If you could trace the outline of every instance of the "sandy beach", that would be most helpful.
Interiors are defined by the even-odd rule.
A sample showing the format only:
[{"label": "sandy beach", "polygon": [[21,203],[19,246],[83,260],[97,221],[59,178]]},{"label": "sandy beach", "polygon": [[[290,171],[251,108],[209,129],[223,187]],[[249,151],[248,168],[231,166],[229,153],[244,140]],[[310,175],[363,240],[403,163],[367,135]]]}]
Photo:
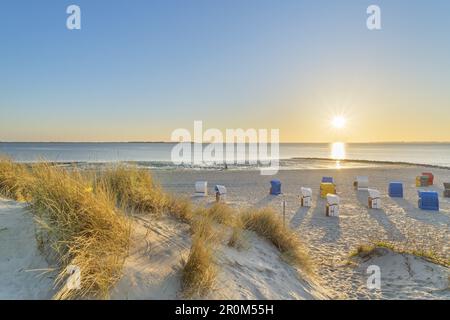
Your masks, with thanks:
[{"label": "sandy beach", "polygon": [[[435,279],[434,271],[424,279],[414,272],[405,276],[402,271],[382,273],[382,290],[377,292],[366,289],[366,269],[349,267],[347,264],[349,253],[359,245],[373,241],[390,241],[406,246],[414,245],[421,248],[433,250],[448,260],[450,256],[450,199],[442,198],[443,182],[450,180],[450,170],[440,169],[433,169],[436,178],[434,185],[423,189],[436,190],[440,195],[440,212],[419,210],[417,206],[417,189],[414,177],[430,168],[409,166],[383,165],[378,167],[350,169],[304,170],[281,171],[274,177],[263,177],[256,172],[156,172],[156,175],[167,190],[178,193],[190,194],[195,181],[200,179],[209,180],[211,193],[214,184],[222,184],[228,187],[228,202],[236,206],[273,206],[281,213],[282,201],[286,199],[286,220],[308,247],[313,258],[320,267],[320,275],[323,281],[323,286],[329,289],[333,297],[359,299],[380,299],[449,298],[448,269],[440,269],[441,278]],[[337,186],[337,193],[342,198],[340,217],[325,217],[325,200],[319,198],[319,184],[322,176],[333,176]],[[352,184],[356,176],[364,175],[369,177],[369,186],[382,191],[382,210],[367,209],[367,191],[355,191]],[[404,181],[404,199],[389,198],[387,194],[388,181]],[[311,208],[300,207],[299,195],[301,186],[311,187],[313,191],[313,204]],[[269,181],[273,178],[282,180],[282,196],[269,196]],[[397,269],[403,269],[400,262]],[[390,259],[386,258],[388,265]]]},{"label": "sandy beach", "polygon": [[[423,188],[438,191],[440,195],[440,212],[418,210],[417,205],[417,189],[414,176],[431,169],[416,166],[392,165],[379,165],[346,169],[282,170],[275,176],[261,176],[258,171],[226,170],[222,171],[202,170],[157,170],[152,173],[167,192],[192,197],[195,180],[208,180],[209,197],[191,199],[195,202],[207,206],[215,201],[213,190],[215,184],[223,184],[228,188],[227,203],[236,208],[271,206],[281,214],[282,201],[286,201],[286,222],[296,233],[307,249],[315,267],[315,276],[308,277],[281,260],[275,247],[252,232],[246,232],[246,248],[238,251],[221,243],[215,254],[219,268],[217,284],[205,298],[210,299],[450,299],[449,269],[417,256],[380,249],[368,258],[350,258],[350,254],[360,245],[385,241],[406,248],[417,248],[434,252],[447,262],[450,257],[450,199],[442,197],[442,183],[450,180],[450,170],[432,169],[435,176],[434,186]],[[111,292],[111,299],[182,299],[180,292],[180,272],[189,252],[191,241],[188,225],[170,218],[155,220],[138,214],[133,219],[131,248],[123,269],[123,275]],[[52,273],[41,273],[51,267],[39,252],[33,232],[33,220],[25,205],[9,200],[0,200],[0,207],[0,289],[0,298],[45,299],[52,297]],[[322,176],[333,176],[341,199],[340,217],[325,217],[325,201],[319,197],[319,183]],[[382,194],[382,209],[367,209],[367,191],[356,191],[353,187],[354,178],[361,175],[369,176],[369,187],[379,189]],[[371,264],[381,268],[381,290],[368,289],[366,269]],[[404,181],[404,199],[395,199],[387,197],[387,184],[393,180]],[[313,188],[313,203],[311,208],[301,208],[298,194],[302,186]],[[274,178],[282,180],[282,196],[269,196],[269,181]]]}]

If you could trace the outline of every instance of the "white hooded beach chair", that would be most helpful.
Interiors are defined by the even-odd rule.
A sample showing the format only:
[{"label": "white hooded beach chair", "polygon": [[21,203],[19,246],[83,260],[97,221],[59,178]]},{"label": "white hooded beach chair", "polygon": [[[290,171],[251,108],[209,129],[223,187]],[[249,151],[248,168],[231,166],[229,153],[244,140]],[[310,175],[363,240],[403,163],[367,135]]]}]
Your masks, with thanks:
[{"label": "white hooded beach chair", "polygon": [[367,190],[369,186],[369,178],[366,176],[357,176],[355,181],[354,184],[355,189],[360,190]]},{"label": "white hooded beach chair", "polygon": [[329,216],[339,216],[339,206],[340,200],[339,196],[338,196],[334,194],[327,194],[326,199],[327,199],[326,210],[326,215]]},{"label": "white hooded beach chair", "polygon": [[369,192],[368,199],[368,207],[372,209],[380,209],[381,207],[381,201],[380,197],[381,195],[379,191],[375,189],[368,189],[368,194]]},{"label": "white hooded beach chair", "polygon": [[227,190],[225,186],[221,185],[216,185],[215,187],[216,201],[219,202],[221,200],[225,200],[227,192]]},{"label": "white hooded beach chair", "polygon": [[207,181],[197,181],[195,184],[195,196],[207,196]]},{"label": "white hooded beach chair", "polygon": [[312,189],[310,188],[301,187],[301,206],[304,207],[311,207],[312,203]]}]

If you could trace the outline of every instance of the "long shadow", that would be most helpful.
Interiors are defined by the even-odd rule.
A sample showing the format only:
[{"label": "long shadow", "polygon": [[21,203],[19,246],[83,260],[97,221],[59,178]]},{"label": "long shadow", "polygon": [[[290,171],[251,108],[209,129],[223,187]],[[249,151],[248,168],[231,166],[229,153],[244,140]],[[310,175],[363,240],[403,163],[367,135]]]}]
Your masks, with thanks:
[{"label": "long shadow", "polygon": [[400,207],[404,209],[406,216],[421,222],[435,226],[436,224],[447,225],[447,227],[450,223],[450,217],[447,215],[437,211],[423,210],[418,208],[418,203],[414,204],[403,198],[392,198],[395,203]]},{"label": "long shadow", "polygon": [[190,198],[193,203],[197,205],[207,206],[210,202],[212,200],[208,197],[210,196],[200,196],[192,195]]},{"label": "long shadow", "polygon": [[372,209],[368,208],[368,191],[357,191],[357,198],[361,205],[362,209],[364,209],[370,217],[377,221],[380,226],[384,228],[390,240],[394,240],[398,241],[405,240],[405,236],[403,234],[388,217],[384,209]]},{"label": "long shadow", "polygon": [[264,197],[264,198],[261,199],[256,203],[253,205],[258,208],[264,207],[270,204],[273,200],[277,199],[281,199],[281,197],[279,197],[283,195],[271,195],[269,194]]},{"label": "long shadow", "polygon": [[316,205],[312,213],[311,218],[309,222],[313,228],[322,228],[325,232],[322,239],[327,242],[335,242],[341,237],[340,218],[338,217],[327,217],[325,213],[326,200],[321,198],[320,195],[317,195],[315,201]]},{"label": "long shadow", "polygon": [[306,217],[311,208],[309,207],[300,207],[295,213],[291,219],[290,222],[290,226],[295,229],[296,228],[298,228]]}]

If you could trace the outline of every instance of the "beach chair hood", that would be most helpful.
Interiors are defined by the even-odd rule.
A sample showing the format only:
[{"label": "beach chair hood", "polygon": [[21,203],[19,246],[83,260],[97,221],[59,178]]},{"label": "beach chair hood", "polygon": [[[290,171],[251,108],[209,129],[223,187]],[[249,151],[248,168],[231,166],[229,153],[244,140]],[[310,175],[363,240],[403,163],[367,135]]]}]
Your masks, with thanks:
[{"label": "beach chair hood", "polygon": [[301,187],[301,193],[303,197],[311,197],[312,195],[312,189],[310,188]]},{"label": "beach chair hood", "polygon": [[216,185],[215,188],[215,192],[218,193],[220,194],[218,195],[225,195],[227,192],[227,190],[225,186],[221,185]]},{"label": "beach chair hood", "polygon": [[358,188],[368,188],[369,182],[369,178],[366,176],[357,176],[356,180],[358,185]]},{"label": "beach chair hood", "polygon": [[369,196],[373,199],[380,198],[380,191],[379,191],[375,189],[368,189]]},{"label": "beach chair hood", "polygon": [[330,205],[338,205],[340,201],[340,200],[339,196],[332,194],[327,194],[326,199],[327,197],[327,203]]},{"label": "beach chair hood", "polygon": [[195,192],[198,193],[205,193],[207,190],[207,181],[198,181],[196,182],[195,183]]}]

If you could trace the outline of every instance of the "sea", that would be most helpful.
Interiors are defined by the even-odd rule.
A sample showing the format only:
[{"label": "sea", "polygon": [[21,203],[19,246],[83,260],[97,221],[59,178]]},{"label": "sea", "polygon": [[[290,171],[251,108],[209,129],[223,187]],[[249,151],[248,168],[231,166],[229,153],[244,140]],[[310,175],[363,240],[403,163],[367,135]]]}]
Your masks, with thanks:
[{"label": "sea", "polygon": [[[157,169],[186,168],[225,168],[250,169],[260,165],[256,158],[249,156],[251,148],[248,144],[234,145],[227,150],[227,145],[203,145],[199,147],[192,143],[183,144],[183,151],[174,154],[191,155],[191,161],[174,161],[173,155],[175,148],[181,146],[174,143],[148,143],[140,142],[118,143],[33,143],[0,142],[0,155],[9,157],[15,161],[29,163],[43,161],[62,163],[99,164],[122,162],[131,162],[146,167]],[[380,163],[401,164],[416,164],[446,168],[450,168],[450,143],[337,143],[282,143],[276,148],[269,148],[260,159],[268,160],[278,159],[281,169],[308,169],[334,167],[372,166]],[[244,160],[238,163],[229,159],[225,165],[225,155],[229,154],[230,150],[234,150],[235,157]],[[211,146],[214,146],[214,152],[211,152]],[[197,161],[193,162],[195,156],[197,156]]]}]

